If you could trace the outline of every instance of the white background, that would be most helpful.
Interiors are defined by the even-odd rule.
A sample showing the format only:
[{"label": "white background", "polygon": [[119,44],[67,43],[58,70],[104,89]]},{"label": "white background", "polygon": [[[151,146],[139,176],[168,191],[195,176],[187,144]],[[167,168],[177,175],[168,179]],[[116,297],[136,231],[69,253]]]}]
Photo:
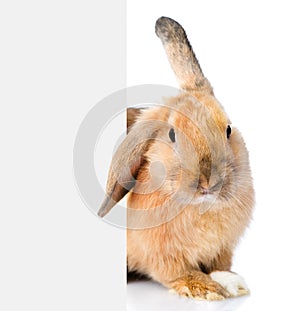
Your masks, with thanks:
[{"label": "white background", "polygon": [[[72,151],[77,129],[88,110],[102,98],[125,84],[124,70],[122,60],[125,54],[121,46],[117,50],[114,44],[118,44],[117,32],[124,31],[123,25],[119,26],[122,8],[115,3],[112,8],[97,1],[14,1],[0,4],[1,59],[1,104],[0,121],[1,139],[0,272],[0,310],[125,310],[125,253],[124,232],[99,221],[83,204],[76,190],[72,169]],[[257,198],[257,203],[253,222],[236,253],[233,269],[243,275],[251,288],[252,294],[248,299],[221,304],[203,304],[171,296],[164,288],[150,284],[130,286],[128,290],[128,310],[177,310],[206,310],[285,310],[298,308],[299,253],[298,190],[300,167],[298,106],[300,101],[298,86],[300,65],[300,47],[298,43],[300,24],[297,1],[187,1],[147,1],[128,0],[127,17],[127,85],[150,83],[177,86],[159,41],[154,34],[155,20],[162,15],[174,18],[184,26],[204,71],[214,87],[216,95],[225,107],[233,122],[242,132],[249,148]]]},{"label": "white background", "polygon": [[257,203],[251,226],[242,240],[235,255],[233,269],[245,278],[253,294],[247,299],[221,304],[206,304],[179,299],[170,295],[165,289],[153,284],[138,284],[128,285],[128,310],[282,310],[299,309],[298,293],[299,289],[299,243],[300,229],[298,216],[300,207],[299,192],[300,157],[298,108],[300,103],[299,82],[300,62],[299,58],[300,52],[299,34],[300,30],[299,4],[295,1],[150,1],[146,3],[138,0],[128,0],[127,21],[127,81],[129,85],[143,83],[158,83],[178,86],[160,41],[154,33],[155,20],[161,16],[169,16],[183,25],[205,74],[213,85],[217,98],[221,101],[232,121],[242,132],[250,152],[250,159],[255,183]]}]

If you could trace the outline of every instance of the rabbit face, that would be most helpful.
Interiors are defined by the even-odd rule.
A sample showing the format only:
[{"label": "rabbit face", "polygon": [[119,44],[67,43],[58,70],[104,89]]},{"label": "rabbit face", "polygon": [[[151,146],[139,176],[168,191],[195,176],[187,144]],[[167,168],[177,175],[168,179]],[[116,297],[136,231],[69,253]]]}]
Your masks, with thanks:
[{"label": "rabbit face", "polygon": [[227,198],[225,194],[234,190],[233,163],[235,158],[231,148],[231,141],[235,133],[229,136],[227,130],[230,122],[219,103],[212,97],[201,98],[201,102],[196,97],[186,94],[168,100],[166,108],[155,108],[145,112],[137,122],[142,122],[146,120],[152,120],[160,123],[156,133],[156,137],[149,144],[148,149],[144,156],[145,164],[138,175],[139,184],[132,191],[136,193],[146,195],[157,191],[163,196],[181,203],[190,204],[198,204],[204,202],[213,202]]}]

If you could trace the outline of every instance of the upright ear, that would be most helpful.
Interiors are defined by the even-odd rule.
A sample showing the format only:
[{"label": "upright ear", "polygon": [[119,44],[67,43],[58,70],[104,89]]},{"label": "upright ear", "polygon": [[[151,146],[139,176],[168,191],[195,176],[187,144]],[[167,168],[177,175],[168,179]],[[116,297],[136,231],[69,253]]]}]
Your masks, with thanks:
[{"label": "upright ear", "polygon": [[108,177],[106,192],[106,196],[98,212],[99,217],[104,217],[136,184],[136,178],[140,169],[146,162],[145,154],[148,149],[150,144],[153,139],[156,132],[155,127],[155,121],[142,121],[135,124],[129,132],[125,139],[118,148],[112,159]]},{"label": "upright ear", "polygon": [[181,88],[187,91],[193,91],[195,90],[207,93],[213,94],[213,91],[208,80],[204,77],[203,73],[187,37],[185,31],[181,25],[172,19],[167,17],[161,17],[156,21],[155,30],[157,35],[161,40],[172,68],[175,74]]}]

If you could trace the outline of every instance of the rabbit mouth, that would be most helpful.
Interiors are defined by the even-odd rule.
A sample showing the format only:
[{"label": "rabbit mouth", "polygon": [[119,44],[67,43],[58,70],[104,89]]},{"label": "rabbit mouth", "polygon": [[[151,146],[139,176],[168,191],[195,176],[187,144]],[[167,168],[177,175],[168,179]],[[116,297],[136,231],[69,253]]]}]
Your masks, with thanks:
[{"label": "rabbit mouth", "polygon": [[226,181],[223,179],[217,181],[212,186],[210,183],[204,184],[199,181],[195,182],[191,185],[193,190],[192,191],[194,192],[193,197],[190,203],[194,205],[194,204],[207,203],[213,203],[219,201],[223,199],[223,193],[224,191],[227,187]]},{"label": "rabbit mouth", "polygon": [[205,194],[199,194],[195,196],[194,197],[191,203],[193,204],[208,203],[212,203],[216,201],[218,197],[219,196],[213,193],[209,193],[209,192]]}]

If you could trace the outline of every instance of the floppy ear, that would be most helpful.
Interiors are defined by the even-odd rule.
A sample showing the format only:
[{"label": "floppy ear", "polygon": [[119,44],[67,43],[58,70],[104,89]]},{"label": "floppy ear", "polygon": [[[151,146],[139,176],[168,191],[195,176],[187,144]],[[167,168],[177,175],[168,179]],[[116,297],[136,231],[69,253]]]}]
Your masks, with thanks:
[{"label": "floppy ear", "polygon": [[125,139],[118,148],[112,159],[107,182],[106,192],[106,196],[98,212],[99,217],[104,217],[136,184],[136,178],[140,169],[146,163],[145,154],[154,138],[156,132],[155,125],[155,121],[142,121],[135,124],[131,129]]}]

